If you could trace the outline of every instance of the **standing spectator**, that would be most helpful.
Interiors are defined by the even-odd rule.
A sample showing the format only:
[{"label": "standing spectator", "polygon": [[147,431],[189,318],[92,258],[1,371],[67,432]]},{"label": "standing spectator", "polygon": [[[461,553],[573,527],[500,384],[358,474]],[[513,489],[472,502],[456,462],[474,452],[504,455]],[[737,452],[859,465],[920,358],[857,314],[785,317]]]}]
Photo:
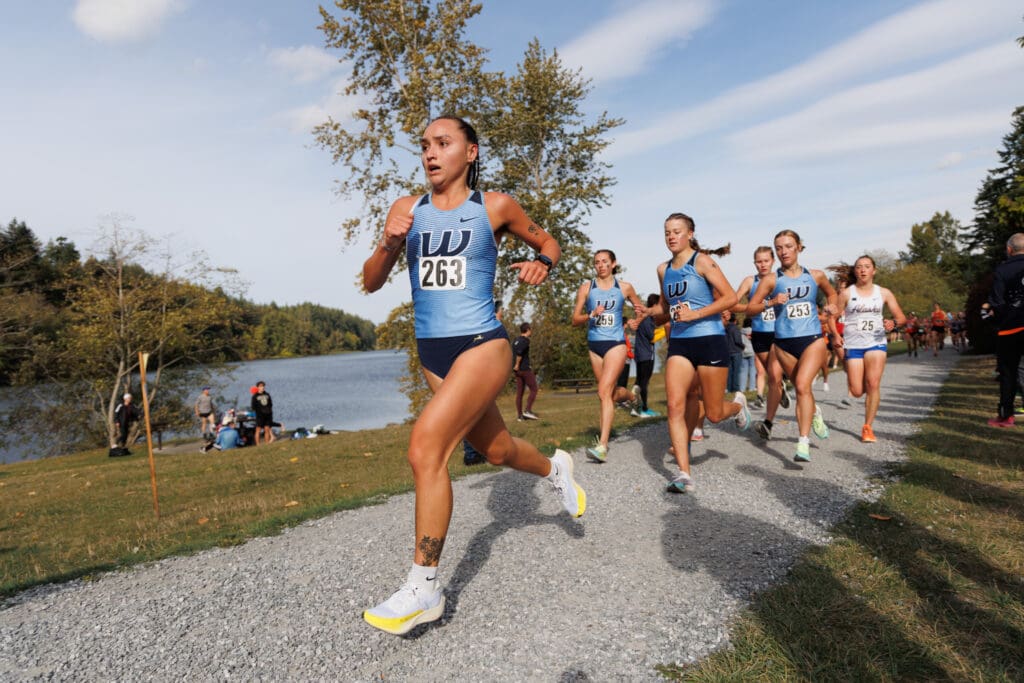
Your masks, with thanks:
[{"label": "standing spectator", "polygon": [[983,307],[989,310],[982,315],[993,315],[997,325],[996,354],[1000,386],[1000,397],[997,417],[988,420],[989,425],[997,427],[1011,427],[1015,425],[1014,410],[1014,401],[1018,380],[1017,373],[1024,351],[1024,233],[1014,233],[1007,242],[1007,260],[996,267],[992,289],[988,303]]},{"label": "standing spectator", "polygon": [[730,310],[724,310],[721,315],[729,348],[729,362],[727,380],[727,392],[733,393],[741,391],[740,384],[744,349],[743,336],[735,321],[735,316]]},{"label": "standing spectator", "polygon": [[[212,396],[210,394],[210,386],[204,386],[202,392],[195,403],[194,410],[196,415],[200,420],[200,426],[201,434],[205,439],[208,435],[212,437],[215,432],[216,426],[216,414]],[[207,431],[207,424],[210,426]]]},{"label": "standing spectator", "polygon": [[755,355],[752,340],[752,318],[746,315],[741,328],[743,345],[742,360],[739,384],[739,391],[745,391],[756,390],[757,386],[756,376]]},{"label": "standing spectator", "polygon": [[130,454],[127,450],[127,446],[129,431],[132,424],[138,420],[140,416],[137,407],[132,404],[132,395],[126,392],[123,396],[123,403],[118,405],[115,409],[113,419],[113,423],[118,432],[118,436],[117,447],[123,451],[119,454],[126,455]]},{"label": "standing spectator", "polygon": [[[657,417],[658,413],[649,409],[648,400],[648,389],[654,367],[654,336],[656,328],[654,317],[646,316],[638,324],[635,318],[629,322],[629,327],[635,330],[635,340],[634,359],[636,367],[636,383],[633,393],[639,397],[638,413],[640,417]],[[652,293],[647,298],[646,305],[648,309],[655,307],[661,302],[658,294]]]},{"label": "standing spectator", "polygon": [[[532,329],[530,323],[524,321],[520,326],[520,335],[515,341],[512,346],[514,358],[514,365],[513,369],[516,379],[516,407],[519,421],[540,419],[531,411],[538,392],[535,374],[532,370],[529,357],[530,339],[532,335]],[[530,389],[526,404],[527,409],[523,410],[523,396],[525,387]]]},{"label": "standing spectator", "polygon": [[260,445],[262,432],[264,440],[269,444],[275,440],[272,430],[273,420],[273,405],[271,397],[266,391],[264,381],[258,381],[256,385],[257,392],[252,397],[251,408],[255,416],[255,445]]}]

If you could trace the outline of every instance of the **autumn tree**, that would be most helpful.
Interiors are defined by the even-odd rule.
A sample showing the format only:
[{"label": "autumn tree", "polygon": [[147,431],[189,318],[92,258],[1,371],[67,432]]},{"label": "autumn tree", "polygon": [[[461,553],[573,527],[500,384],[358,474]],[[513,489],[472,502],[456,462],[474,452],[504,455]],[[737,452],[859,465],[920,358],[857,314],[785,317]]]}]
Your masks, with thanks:
[{"label": "autumn tree", "polygon": [[224,337],[211,333],[233,314],[224,298],[213,293],[215,284],[235,289],[231,274],[212,268],[200,254],[188,254],[180,264],[165,251],[153,253],[154,239],[130,226],[130,219],[112,215],[105,224],[96,254],[84,263],[82,277],[69,285],[64,327],[61,336],[34,349],[33,366],[46,383],[21,388],[18,408],[8,417],[16,424],[31,417],[33,424],[46,430],[48,447],[55,452],[64,452],[77,446],[116,442],[112,415],[124,391],[138,392],[138,352],[149,353],[147,388],[154,421],[179,426],[188,416],[181,399],[208,376],[202,362],[215,355]]},{"label": "autumn tree", "polygon": [[953,289],[962,293],[967,291],[963,275],[966,259],[959,238],[964,227],[947,211],[942,213],[937,212],[927,221],[915,224],[911,228],[911,236],[906,250],[899,253],[900,260],[906,264],[919,264],[934,269],[945,277]]},{"label": "autumn tree", "polygon": [[581,109],[592,86],[579,70],[566,69],[555,52],[548,54],[535,39],[530,42],[515,74],[502,81],[499,100],[502,104],[484,123],[489,158],[485,178],[488,186],[514,195],[527,214],[556,238],[562,248],[562,260],[543,287],[518,286],[514,272],[507,267],[512,263],[535,257],[528,246],[513,240],[500,256],[497,284],[499,297],[508,300],[509,315],[519,318],[528,310],[534,315],[549,313],[568,324],[576,287],[590,273],[591,241],[585,230],[585,220],[594,209],[609,204],[608,191],[615,182],[608,165],[599,156],[611,141],[606,135],[624,121],[609,117],[606,111],[590,121]]},{"label": "autumn tree", "polygon": [[343,14],[337,18],[322,6],[320,10],[326,46],[341,51],[341,61],[350,67],[349,81],[342,94],[366,105],[358,108],[348,120],[331,119],[313,129],[317,144],[332,154],[334,162],[343,168],[347,176],[338,181],[337,190],[342,197],[357,197],[364,202],[362,213],[345,221],[341,227],[344,245],[356,243],[365,231],[379,237],[390,203],[397,197],[422,191],[424,186],[418,160],[420,135],[430,120],[443,113],[455,112],[474,120],[491,105],[485,94],[493,91],[496,75],[485,72],[485,51],[465,38],[466,22],[481,11],[481,4],[470,0],[440,0],[433,8],[428,0],[335,0],[334,4]]},{"label": "autumn tree", "polygon": [[[343,223],[343,242],[348,246],[366,233],[379,237],[390,202],[400,195],[424,192],[417,141],[428,121],[442,114],[456,114],[472,121],[481,140],[481,187],[513,194],[532,219],[554,235],[564,249],[561,262],[546,285],[539,288],[518,287],[506,265],[534,255],[513,239],[502,245],[495,296],[509,301],[509,316],[519,319],[527,313],[554,333],[567,319],[574,287],[584,275],[590,260],[590,241],[584,229],[587,214],[608,202],[607,190],[613,183],[609,166],[598,159],[609,142],[604,135],[623,122],[603,114],[588,122],[581,109],[591,86],[581,73],[564,68],[556,53],[548,55],[534,39],[513,76],[487,71],[486,51],[464,38],[468,20],[480,12],[480,4],[464,0],[387,0],[376,3],[340,0],[334,4],[344,14],[339,18],[321,8],[327,47],[338,49],[352,71],[344,95],[368,103],[345,121],[330,120],[313,130],[317,141],[348,174],[337,185],[342,196],[358,196],[364,203],[361,214]],[[411,312],[403,307],[393,312],[388,324],[410,326],[397,335],[379,331],[381,346],[388,346],[398,337],[413,359],[415,355]],[[403,381],[403,391],[419,405],[426,389],[418,369]],[[538,365],[543,364],[542,344],[538,344]],[[567,340],[569,332],[554,335],[554,339]]]}]

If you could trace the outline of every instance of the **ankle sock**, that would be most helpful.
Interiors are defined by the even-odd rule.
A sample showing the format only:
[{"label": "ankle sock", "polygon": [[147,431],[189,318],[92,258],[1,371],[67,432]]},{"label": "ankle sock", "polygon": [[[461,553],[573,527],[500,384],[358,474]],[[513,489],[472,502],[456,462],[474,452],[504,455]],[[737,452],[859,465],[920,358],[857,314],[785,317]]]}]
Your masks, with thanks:
[{"label": "ankle sock", "polygon": [[423,566],[414,563],[407,577],[407,581],[421,589],[429,591],[433,591],[438,588],[437,573],[438,567],[434,566]]}]

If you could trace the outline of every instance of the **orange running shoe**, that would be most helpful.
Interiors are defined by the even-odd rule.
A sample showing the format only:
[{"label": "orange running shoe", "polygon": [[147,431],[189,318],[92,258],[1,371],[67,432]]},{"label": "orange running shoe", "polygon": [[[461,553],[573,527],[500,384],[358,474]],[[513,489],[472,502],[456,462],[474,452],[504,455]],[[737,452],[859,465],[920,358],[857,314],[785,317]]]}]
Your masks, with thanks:
[{"label": "orange running shoe", "polygon": [[861,436],[862,442],[867,443],[872,443],[876,442],[876,438],[870,425],[866,424],[862,428],[862,432]]}]

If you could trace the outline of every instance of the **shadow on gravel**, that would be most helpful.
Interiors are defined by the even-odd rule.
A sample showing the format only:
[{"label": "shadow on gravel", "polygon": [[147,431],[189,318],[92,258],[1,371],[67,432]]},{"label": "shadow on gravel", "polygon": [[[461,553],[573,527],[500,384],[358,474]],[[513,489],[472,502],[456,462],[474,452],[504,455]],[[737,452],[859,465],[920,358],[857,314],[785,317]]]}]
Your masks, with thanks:
[{"label": "shadow on gravel", "polygon": [[[782,529],[777,525],[740,514],[703,508],[695,496],[664,493],[678,505],[662,517],[662,540],[664,559],[676,570],[683,573],[706,572],[719,582],[725,592],[738,599],[745,599],[781,579],[807,542]],[[713,611],[715,606],[698,601],[697,609]]]},{"label": "shadow on gravel", "polygon": [[548,483],[533,476],[512,471],[506,471],[487,477],[481,477],[471,488],[490,488],[487,506],[492,518],[491,522],[477,532],[469,541],[464,554],[446,584],[446,603],[445,612],[441,620],[425,627],[418,627],[404,637],[414,639],[420,637],[430,628],[443,627],[457,613],[459,598],[463,589],[471,583],[490,558],[494,544],[506,531],[532,526],[549,525],[561,528],[570,539],[581,539],[585,536],[584,526],[561,511],[552,515],[538,512],[540,499],[536,492],[538,488],[547,493],[549,488]]},{"label": "shadow on gravel", "polygon": [[740,473],[762,479],[765,483],[768,491],[798,516],[816,523],[823,521],[827,527],[836,521],[832,519],[822,520],[821,511],[824,505],[835,514],[843,514],[857,503],[857,499],[842,489],[826,481],[811,477],[798,477],[783,475],[755,465],[744,465],[737,468]]}]

